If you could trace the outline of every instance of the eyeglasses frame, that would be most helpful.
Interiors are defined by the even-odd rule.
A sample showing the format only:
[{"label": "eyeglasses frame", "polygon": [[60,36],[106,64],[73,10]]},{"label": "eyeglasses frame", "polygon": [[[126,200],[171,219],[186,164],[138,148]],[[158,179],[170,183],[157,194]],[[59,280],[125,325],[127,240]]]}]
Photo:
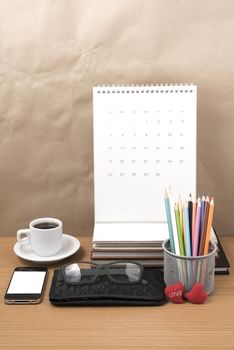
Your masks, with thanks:
[{"label": "eyeglasses frame", "polygon": [[[104,264],[91,263],[93,262],[91,261],[86,261],[82,260],[78,262],[74,262],[63,265],[60,269],[61,272],[64,280],[66,284],[75,286],[76,285],[92,284],[96,281],[98,277],[103,276],[107,276],[112,282],[120,284],[139,284],[139,283],[142,279],[142,275],[144,270],[144,266],[141,264],[137,262],[125,260],[118,260],[110,263]],[[65,271],[66,267],[73,264],[78,264],[79,266],[79,263],[84,263],[89,264],[95,267],[95,271],[97,268],[97,272],[95,274],[93,279],[89,281],[69,282],[67,281]],[[117,281],[111,277],[111,275],[109,272],[109,268],[113,265],[117,264],[118,263],[131,263],[138,266],[140,268],[140,272],[139,279],[136,281]],[[121,266],[118,267],[121,268]]]}]

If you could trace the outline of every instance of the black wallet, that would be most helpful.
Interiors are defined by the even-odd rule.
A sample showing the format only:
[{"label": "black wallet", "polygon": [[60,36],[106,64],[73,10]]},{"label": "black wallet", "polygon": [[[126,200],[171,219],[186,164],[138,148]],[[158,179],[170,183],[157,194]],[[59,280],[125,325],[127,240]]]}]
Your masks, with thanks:
[{"label": "black wallet", "polygon": [[50,302],[54,305],[59,306],[155,306],[164,304],[166,300],[164,292],[165,285],[162,271],[156,268],[145,268],[142,275],[142,280],[147,281],[147,285],[143,283],[131,284],[115,283],[108,278],[108,276],[99,276],[95,282],[91,284],[75,285],[69,285],[64,282],[63,277],[60,271],[55,269],[49,295]]}]

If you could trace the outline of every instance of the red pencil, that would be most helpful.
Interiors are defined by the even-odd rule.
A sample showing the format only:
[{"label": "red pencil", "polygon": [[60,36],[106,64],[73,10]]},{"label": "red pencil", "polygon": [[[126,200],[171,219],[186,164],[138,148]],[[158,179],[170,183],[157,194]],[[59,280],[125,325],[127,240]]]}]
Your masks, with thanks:
[{"label": "red pencil", "polygon": [[205,204],[204,216],[204,220],[203,221],[201,233],[200,240],[199,251],[199,255],[204,255],[204,251],[206,236],[207,227],[209,212],[209,205],[210,207],[209,201],[209,197],[207,196]]}]

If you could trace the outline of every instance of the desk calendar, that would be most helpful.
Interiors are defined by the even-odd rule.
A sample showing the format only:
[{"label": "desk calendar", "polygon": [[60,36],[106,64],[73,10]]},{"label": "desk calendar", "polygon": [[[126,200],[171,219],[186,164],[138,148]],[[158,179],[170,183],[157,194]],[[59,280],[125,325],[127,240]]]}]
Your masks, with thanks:
[{"label": "desk calendar", "polygon": [[166,223],[164,203],[164,189],[170,187],[175,195],[179,193],[187,199],[189,193],[196,195],[196,86],[190,85],[165,85],[161,86],[135,86],[93,87],[93,123],[94,145],[94,173],[95,195],[95,223]]}]

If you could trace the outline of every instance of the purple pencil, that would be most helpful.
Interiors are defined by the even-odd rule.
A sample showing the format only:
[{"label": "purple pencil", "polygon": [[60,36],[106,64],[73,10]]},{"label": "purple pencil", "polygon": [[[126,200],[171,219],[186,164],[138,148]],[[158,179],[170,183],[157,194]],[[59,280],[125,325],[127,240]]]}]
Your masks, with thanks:
[{"label": "purple pencil", "polygon": [[201,201],[199,197],[198,200],[198,201],[196,213],[195,230],[194,237],[193,254],[193,256],[197,256],[198,255],[199,237],[200,225],[201,207]]}]

